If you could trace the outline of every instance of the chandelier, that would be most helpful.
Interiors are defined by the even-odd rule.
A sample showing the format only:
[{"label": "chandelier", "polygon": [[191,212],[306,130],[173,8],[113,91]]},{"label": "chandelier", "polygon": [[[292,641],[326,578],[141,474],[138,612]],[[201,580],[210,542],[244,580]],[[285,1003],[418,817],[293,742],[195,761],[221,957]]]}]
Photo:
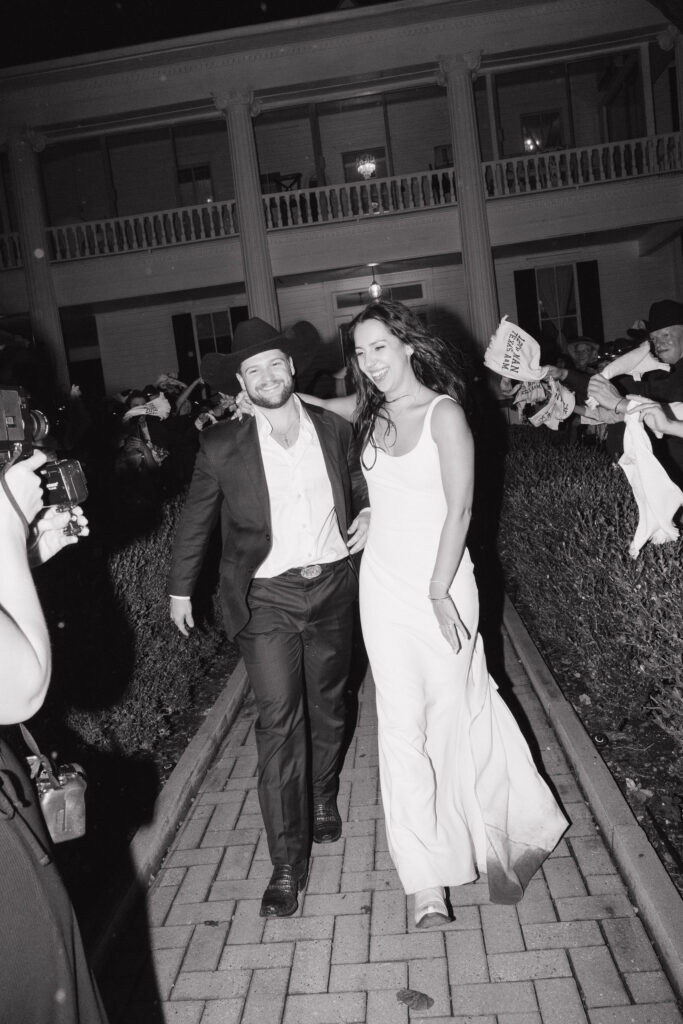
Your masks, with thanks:
[{"label": "chandelier", "polygon": [[367,264],[372,272],[372,281],[368,288],[368,292],[372,301],[378,301],[382,294],[382,287],[380,283],[376,281],[375,272],[376,263]]},{"label": "chandelier", "polygon": [[358,157],[356,165],[358,173],[366,180],[373,176],[376,170],[376,160],[374,156],[370,154],[364,154]]}]

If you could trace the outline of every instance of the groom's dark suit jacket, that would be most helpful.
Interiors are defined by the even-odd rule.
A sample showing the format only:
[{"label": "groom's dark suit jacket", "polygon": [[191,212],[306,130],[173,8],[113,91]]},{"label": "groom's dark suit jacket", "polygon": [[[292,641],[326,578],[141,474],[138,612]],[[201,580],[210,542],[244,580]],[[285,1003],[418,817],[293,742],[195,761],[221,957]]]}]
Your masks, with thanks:
[{"label": "groom's dark suit jacket", "polygon": [[[220,566],[221,600],[226,631],[230,640],[245,626],[250,616],[246,596],[252,576],[272,548],[270,505],[255,417],[247,416],[241,421],[220,422],[203,433],[188,496],[176,534],[168,593],[177,596],[191,596],[206,552],[212,530],[220,513],[222,536],[222,553]],[[335,509],[342,538],[346,541],[348,528],[355,515],[369,503],[351,426],[338,416],[313,406],[305,405],[319,439],[332,488]]]}]

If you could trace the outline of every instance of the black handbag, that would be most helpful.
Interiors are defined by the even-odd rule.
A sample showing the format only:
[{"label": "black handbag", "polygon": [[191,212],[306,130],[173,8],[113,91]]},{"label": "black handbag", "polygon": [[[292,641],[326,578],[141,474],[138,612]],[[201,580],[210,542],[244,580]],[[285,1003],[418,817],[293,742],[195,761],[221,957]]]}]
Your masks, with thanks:
[{"label": "black handbag", "polygon": [[80,765],[73,763],[55,766],[50,759],[40,751],[35,740],[23,723],[20,727],[25,741],[32,753],[27,758],[31,780],[35,788],[48,831],[54,844],[84,836],[86,826],[85,813],[85,791],[87,784],[86,773]]}]

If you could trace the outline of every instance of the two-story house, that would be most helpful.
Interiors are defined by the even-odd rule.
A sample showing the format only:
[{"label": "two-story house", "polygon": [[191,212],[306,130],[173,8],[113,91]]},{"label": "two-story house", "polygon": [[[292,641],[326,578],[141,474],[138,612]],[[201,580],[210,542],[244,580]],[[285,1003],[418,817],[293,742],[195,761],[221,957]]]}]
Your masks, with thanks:
[{"label": "two-story house", "polygon": [[204,352],[228,350],[238,320],[253,314],[282,327],[306,318],[322,336],[312,362],[321,369],[341,366],[340,329],[368,300],[370,284],[415,307],[449,337],[467,330],[482,348],[504,312],[536,335],[550,353],[578,334],[606,341],[623,335],[656,299],[683,295],[683,147],[683,37],[656,6],[643,0],[400,0],[390,3],[6,69],[0,73],[0,330],[31,334],[48,349],[61,386],[75,380],[96,392],[143,385],[165,370],[192,381]]}]

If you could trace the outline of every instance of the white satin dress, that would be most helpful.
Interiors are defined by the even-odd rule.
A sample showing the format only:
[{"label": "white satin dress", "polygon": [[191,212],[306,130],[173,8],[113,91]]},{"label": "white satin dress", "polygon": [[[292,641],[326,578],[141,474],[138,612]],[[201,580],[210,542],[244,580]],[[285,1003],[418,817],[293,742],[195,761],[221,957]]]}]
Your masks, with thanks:
[{"label": "white satin dress", "polygon": [[568,823],[534,765],[526,741],[489,675],[478,629],[478,595],[469,552],[465,552],[449,593],[471,635],[456,655],[440,632],[428,593],[446,508],[437,447],[431,435],[431,417],[437,402],[452,400],[442,394],[430,403],[418,443],[408,454],[393,456],[367,446],[363,458],[371,505],[371,523],[360,572],[360,606],[363,635],[376,688],[380,779],[389,850],[406,894],[434,886],[456,887],[486,873],[492,902],[514,903],[521,899],[526,884],[558,842]]}]

